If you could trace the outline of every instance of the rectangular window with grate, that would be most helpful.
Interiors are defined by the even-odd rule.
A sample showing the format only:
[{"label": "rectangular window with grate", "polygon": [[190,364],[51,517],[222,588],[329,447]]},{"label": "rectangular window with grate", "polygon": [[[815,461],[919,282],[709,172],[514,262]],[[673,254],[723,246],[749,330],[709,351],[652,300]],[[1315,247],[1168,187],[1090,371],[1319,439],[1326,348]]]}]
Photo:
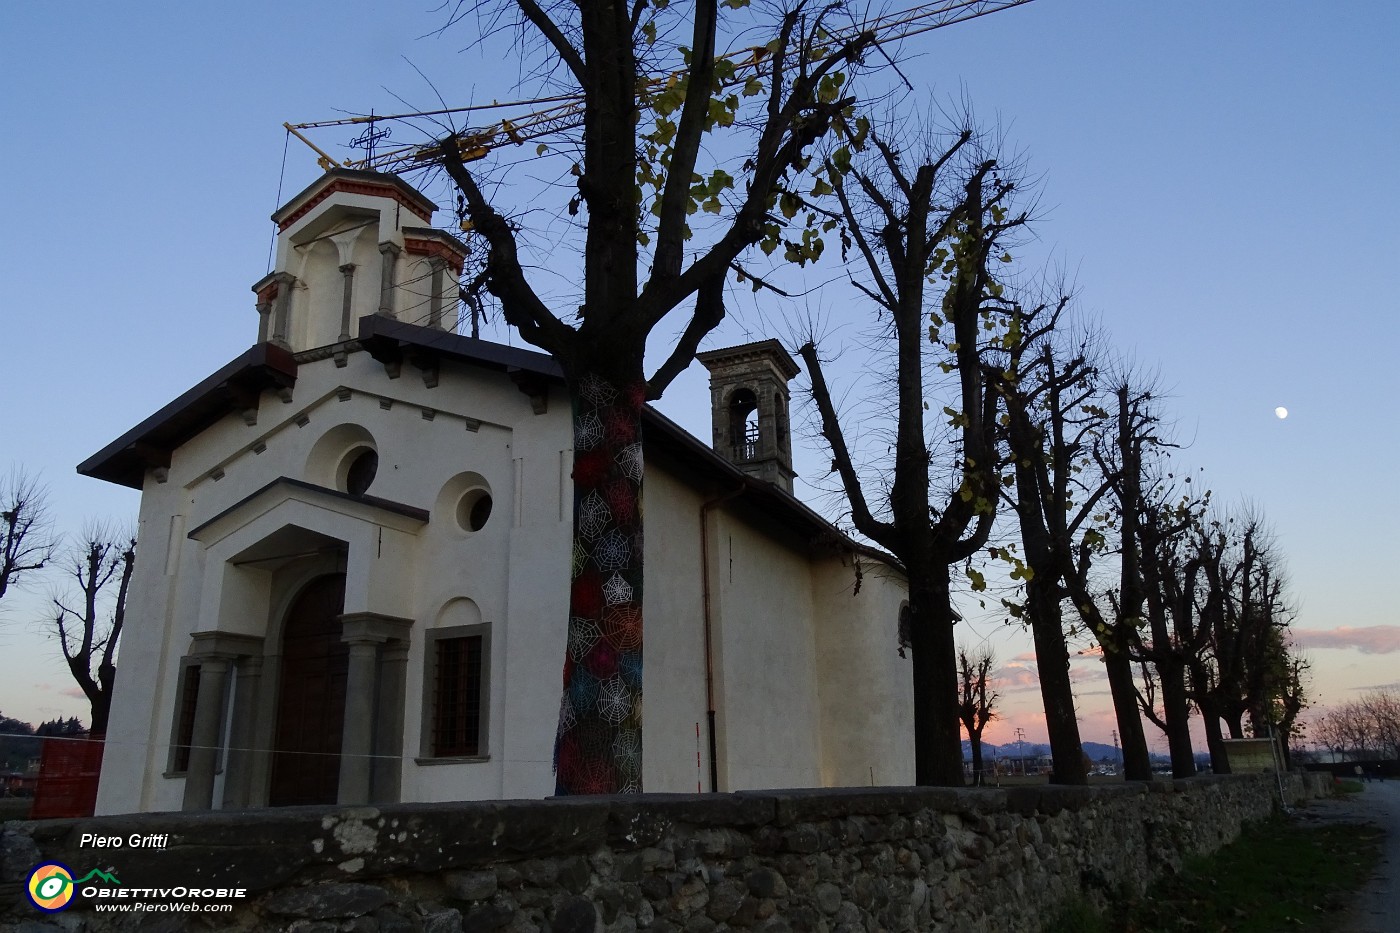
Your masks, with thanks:
[{"label": "rectangular window with grate", "polygon": [[484,637],[480,635],[440,638],[435,640],[433,720],[431,757],[469,757],[482,755],[482,734]]},{"label": "rectangular window with grate", "polygon": [[183,667],[177,692],[178,702],[172,740],[172,751],[169,772],[178,774],[187,772],[189,761],[199,689],[201,668],[199,664],[191,663]]}]

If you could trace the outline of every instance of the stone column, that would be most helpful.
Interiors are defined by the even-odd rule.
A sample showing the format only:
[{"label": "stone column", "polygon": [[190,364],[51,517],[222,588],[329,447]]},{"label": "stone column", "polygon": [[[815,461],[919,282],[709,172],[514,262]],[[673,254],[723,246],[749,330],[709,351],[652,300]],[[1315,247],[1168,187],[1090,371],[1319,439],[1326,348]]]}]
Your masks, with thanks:
[{"label": "stone column", "polygon": [[268,341],[271,331],[271,314],[272,304],[268,301],[260,301],[255,305],[259,318],[259,326],[257,342],[263,343]]},{"label": "stone column", "polygon": [[381,291],[379,305],[379,314],[387,317],[396,319],[395,306],[395,275],[400,247],[392,242],[385,242],[380,244],[379,248],[382,258]]},{"label": "stone column", "polygon": [[351,337],[350,330],[352,306],[354,273],[356,268],[354,263],[347,263],[340,266],[339,270],[343,276],[343,291],[341,325],[341,331],[338,339],[342,342],[348,341]]},{"label": "stone column", "polygon": [[378,646],[382,639],[370,637],[345,638],[349,643],[349,657],[339,779],[338,803],[342,805],[369,804],[375,717],[375,700],[378,684]]},{"label": "stone column", "polygon": [[428,261],[432,272],[429,326],[438,329],[443,329],[444,280],[444,272],[446,268],[446,262],[439,257],[434,256]]},{"label": "stone column", "polygon": [[293,288],[296,280],[294,276],[286,272],[277,274],[277,290],[273,321],[273,331],[270,341],[284,348],[290,348],[288,337],[290,326],[291,303],[293,296]]},{"label": "stone column", "polygon": [[239,660],[236,666],[234,701],[223,796],[223,808],[241,808],[251,804],[251,778],[256,716],[263,662],[261,657],[244,657]]},{"label": "stone column", "polygon": [[402,768],[405,687],[408,656],[408,642],[397,640],[387,643],[381,653],[377,717],[375,732],[375,755],[372,778],[372,802],[377,803],[399,803]]},{"label": "stone column", "polygon": [[224,719],[224,703],[229,665],[229,658],[217,656],[205,656],[200,663],[200,676],[182,809],[187,810],[209,810],[212,806],[213,787],[218,759],[221,729]]}]

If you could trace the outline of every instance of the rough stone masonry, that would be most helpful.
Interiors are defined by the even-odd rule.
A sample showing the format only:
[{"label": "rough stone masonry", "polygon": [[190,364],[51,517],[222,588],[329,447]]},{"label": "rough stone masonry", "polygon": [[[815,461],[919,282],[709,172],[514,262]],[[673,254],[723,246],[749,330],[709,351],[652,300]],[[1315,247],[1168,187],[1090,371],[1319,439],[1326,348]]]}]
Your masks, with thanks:
[{"label": "rough stone masonry", "polygon": [[[1080,895],[1101,903],[1110,892],[1140,891],[1155,877],[1235,839],[1244,823],[1265,817],[1280,804],[1280,785],[1271,774],[1084,787],[1022,787],[1006,789],[870,788],[399,805],[376,808],[295,808],[129,816],[5,824],[0,859],[0,929],[77,931],[206,929],[376,933],[472,931],[587,933],[594,931],[951,931],[979,933],[1035,929],[1067,898]],[[246,891],[229,912],[97,912],[98,890],[59,913],[45,914],[31,906],[23,891],[31,869],[48,860],[80,872],[102,869],[126,886],[159,891]],[[80,846],[83,837],[127,837],[169,834],[167,847],[102,848]],[[1289,803],[1324,792],[1321,779],[1293,774],[1282,782]]]}]

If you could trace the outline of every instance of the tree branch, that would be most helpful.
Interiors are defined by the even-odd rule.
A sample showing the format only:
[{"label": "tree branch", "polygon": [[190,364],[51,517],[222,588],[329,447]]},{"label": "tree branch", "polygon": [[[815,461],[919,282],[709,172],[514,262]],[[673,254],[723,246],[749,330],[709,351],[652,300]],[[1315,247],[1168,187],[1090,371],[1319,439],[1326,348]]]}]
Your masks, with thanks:
[{"label": "tree branch", "polygon": [[659,399],[667,386],[682,372],[687,368],[694,357],[700,343],[707,334],[720,324],[726,314],[723,300],[724,278],[706,285],[698,292],[694,314],[669,357],[647,382],[647,400]]},{"label": "tree branch", "polygon": [[487,287],[501,302],[502,312],[508,323],[517,328],[524,339],[557,355],[564,355],[570,348],[575,332],[557,319],[548,309],[529,285],[519,259],[515,234],[509,223],[487,201],[461,158],[455,133],[439,143],[445,168],[465,197],[473,231],[486,241],[488,248],[486,268]]},{"label": "tree branch", "polygon": [[653,265],[653,277],[674,278],[681,270],[689,193],[709,109],[714,82],[715,64],[714,51],[718,12],[715,0],[696,0],[691,59],[684,102],[671,154],[665,185],[661,196],[656,248]]},{"label": "tree branch", "polygon": [[822,433],[832,450],[834,462],[852,507],[853,523],[859,532],[894,552],[897,545],[896,530],[893,525],[876,520],[869,509],[859,477],[855,470],[815,346],[809,341],[797,351],[807,365],[811,378],[812,392],[822,423]]},{"label": "tree branch", "polygon": [[589,93],[590,87],[583,59],[558,27],[540,7],[532,0],[517,0],[517,5],[525,16],[542,34],[569,69],[585,94]]}]

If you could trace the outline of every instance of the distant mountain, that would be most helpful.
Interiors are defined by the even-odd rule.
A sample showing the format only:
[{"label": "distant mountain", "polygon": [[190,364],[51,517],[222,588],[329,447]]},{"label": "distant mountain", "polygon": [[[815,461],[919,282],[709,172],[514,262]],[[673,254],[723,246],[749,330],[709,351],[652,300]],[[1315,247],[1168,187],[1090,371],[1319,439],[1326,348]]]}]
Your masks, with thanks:
[{"label": "distant mountain", "polygon": [[1096,762],[1106,759],[1113,762],[1121,764],[1123,759],[1121,751],[1113,746],[1095,742],[1082,742],[1083,749],[1090,759]]},{"label": "distant mountain", "polygon": [[[1031,757],[1051,754],[1049,746],[1035,743],[1010,743],[1000,746],[984,742],[982,746],[983,759],[990,761],[995,758],[1012,757]],[[1082,742],[1083,750],[1091,760],[1097,762],[1105,759],[1122,764],[1122,752],[1113,746],[1095,742]],[[971,743],[964,739],[962,743],[964,761],[971,761]]]}]

